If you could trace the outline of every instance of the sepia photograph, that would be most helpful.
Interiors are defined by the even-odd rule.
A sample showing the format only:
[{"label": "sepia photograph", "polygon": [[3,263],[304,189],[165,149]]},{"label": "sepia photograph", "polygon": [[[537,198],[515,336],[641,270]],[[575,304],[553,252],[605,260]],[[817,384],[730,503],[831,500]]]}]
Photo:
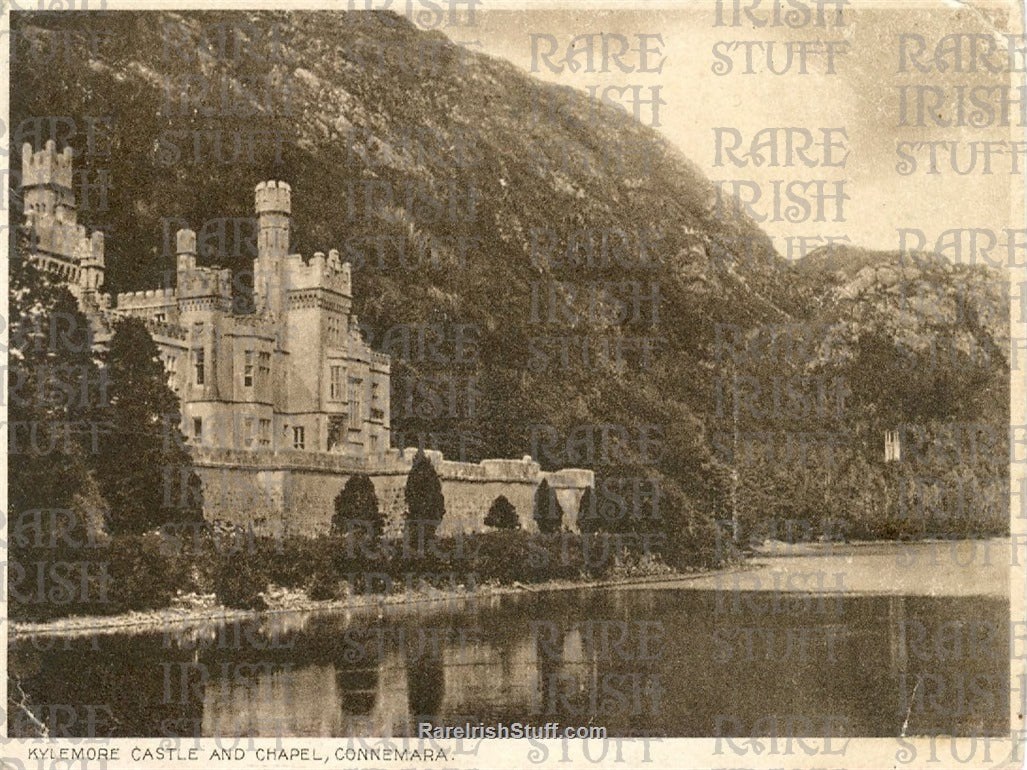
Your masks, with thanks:
[{"label": "sepia photograph", "polygon": [[1027,212],[1027,41],[1017,1],[696,0],[692,2],[398,0],[261,4],[16,0],[2,3],[7,192],[3,304],[5,471],[1,768],[604,767],[783,768],[1023,767],[1025,759],[1027,463]]}]

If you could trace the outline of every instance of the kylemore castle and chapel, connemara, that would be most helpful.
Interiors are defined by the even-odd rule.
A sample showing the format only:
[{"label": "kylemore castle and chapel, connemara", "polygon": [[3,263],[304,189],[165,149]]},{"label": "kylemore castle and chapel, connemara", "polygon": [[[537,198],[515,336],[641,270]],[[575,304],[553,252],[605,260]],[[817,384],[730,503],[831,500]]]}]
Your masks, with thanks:
[{"label": "kylemore castle and chapel, connemara", "polygon": [[[254,191],[258,238],[254,272],[254,313],[234,312],[230,270],[197,265],[196,232],[183,228],[176,234],[176,287],[111,295],[102,293],[105,265],[103,232],[88,233],[77,221],[71,147],[59,152],[52,140],[39,152],[26,143],[22,149],[22,196],[34,263],[64,279],[95,328],[98,344],[105,343],[117,318],[134,317],[144,320],[160,351],[170,386],[180,398],[183,424],[204,489],[206,516],[275,533],[313,534],[328,529],[334,497],[353,473],[366,472],[372,479],[390,527],[399,527],[404,505],[403,489],[415,450],[393,449],[390,444],[390,358],[363,342],[352,308],[350,264],[341,261],[338,251],[318,252],[308,259],[290,252],[291,187],[283,181],[260,182]],[[442,480],[447,512],[439,533],[480,530],[490,503],[502,493],[514,504],[523,527],[531,527],[534,490],[545,477],[565,510],[565,525],[572,526],[580,495],[593,483],[592,471],[569,469],[546,473],[529,456],[519,460],[485,460],[477,464],[446,461],[439,452],[427,451]]]}]

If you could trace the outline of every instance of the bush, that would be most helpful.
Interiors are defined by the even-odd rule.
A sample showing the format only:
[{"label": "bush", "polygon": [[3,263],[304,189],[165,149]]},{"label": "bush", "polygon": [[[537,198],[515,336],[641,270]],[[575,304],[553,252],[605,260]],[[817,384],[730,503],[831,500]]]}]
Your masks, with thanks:
[{"label": "bush", "polygon": [[503,584],[539,582],[548,578],[551,558],[548,550],[539,540],[538,536],[522,531],[499,530],[480,534],[474,538],[477,549],[476,557],[471,561],[476,577],[482,582],[495,581]]},{"label": "bush", "polygon": [[332,534],[339,534],[352,532],[368,536],[375,541],[381,540],[384,528],[384,517],[380,511],[378,499],[371,479],[365,474],[356,474],[348,479],[345,485],[335,499],[335,510],[332,522]]},{"label": "bush", "polygon": [[[10,620],[42,622],[71,615],[104,615],[116,613],[120,609],[113,603],[108,549],[106,545],[88,548],[52,547],[25,547],[12,539],[8,556],[7,577],[8,616]],[[55,575],[60,575],[65,586],[50,578]],[[39,582],[40,573],[46,576],[41,586]]]},{"label": "bush", "polygon": [[310,599],[321,601],[324,600],[330,600],[338,598],[340,593],[340,581],[331,569],[322,569],[315,573],[307,589],[307,593]]},{"label": "bush", "polygon": [[493,502],[484,521],[485,525],[496,529],[515,530],[520,528],[520,523],[515,508],[504,495],[500,495]]},{"label": "bush", "polygon": [[681,571],[719,567],[725,562],[736,558],[737,554],[729,538],[718,530],[716,523],[710,515],[695,508],[687,497],[676,484],[666,482],[662,491],[661,514],[663,530],[659,548],[659,555],[668,566]]},{"label": "bush", "polygon": [[155,533],[144,535],[125,535],[113,538],[108,549],[108,573],[110,577],[109,596],[114,611],[142,611],[167,607],[178,589],[184,589],[190,581],[189,559],[174,547],[174,542],[165,536]]},{"label": "bush", "polygon": [[220,602],[227,607],[245,609],[266,609],[267,603],[261,595],[267,588],[269,583],[266,571],[260,568],[255,559],[249,559],[246,554],[221,553],[214,574],[214,592]]},{"label": "bush", "polygon": [[576,533],[562,532],[545,535],[520,531],[499,530],[474,536],[473,544],[476,555],[471,562],[476,578],[484,582],[493,581],[508,585],[519,582],[528,584],[556,580],[574,580],[582,578],[598,578],[608,575],[615,565],[615,549],[629,543],[631,539],[618,538],[604,533],[583,536]]}]

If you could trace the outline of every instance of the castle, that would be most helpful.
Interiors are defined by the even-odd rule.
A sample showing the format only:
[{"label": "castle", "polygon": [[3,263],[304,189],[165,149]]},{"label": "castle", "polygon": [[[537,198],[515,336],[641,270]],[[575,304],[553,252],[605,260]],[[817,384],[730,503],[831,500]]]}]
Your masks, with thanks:
[{"label": "castle", "polygon": [[[77,220],[71,147],[59,152],[52,140],[40,152],[23,144],[21,185],[26,226],[31,236],[32,260],[42,269],[64,278],[103,343],[120,317],[142,318],[160,351],[170,386],[180,398],[183,434],[187,435],[203,486],[206,515],[265,530],[312,533],[328,528],[333,498],[349,476],[359,471],[371,475],[392,528],[400,527],[403,485],[414,451],[393,449],[390,440],[390,357],[372,350],[362,339],[352,307],[350,264],[342,262],[337,251],[317,252],[308,261],[290,251],[291,187],[282,181],[262,181],[255,189],[257,243],[253,269],[254,313],[234,311],[230,270],[197,265],[197,233],[183,228],[176,233],[176,286],[115,295],[102,293],[105,265],[103,233],[89,233]],[[531,527],[531,497],[541,478],[548,478],[572,526],[581,493],[595,482],[591,471],[570,469],[544,474],[533,460],[485,460],[477,464],[448,462],[437,452],[427,451],[443,481],[448,507],[442,531],[481,529],[488,505],[500,493],[514,502],[524,527]]]}]

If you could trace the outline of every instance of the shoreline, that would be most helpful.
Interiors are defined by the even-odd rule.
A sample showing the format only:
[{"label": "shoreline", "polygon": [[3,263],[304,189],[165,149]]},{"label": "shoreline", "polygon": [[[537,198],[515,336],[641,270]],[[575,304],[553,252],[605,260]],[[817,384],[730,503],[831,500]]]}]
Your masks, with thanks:
[{"label": "shoreline", "polygon": [[[393,594],[354,595],[330,600],[311,600],[304,592],[278,588],[267,592],[270,607],[259,610],[238,609],[212,604],[208,596],[206,606],[172,607],[106,616],[71,616],[40,622],[11,621],[8,628],[10,640],[142,632],[253,620],[260,618],[307,613],[385,612],[447,603],[453,605],[508,595],[602,588],[693,587],[699,590],[725,590],[722,577],[747,575],[756,580],[733,585],[734,590],[768,590],[848,596],[894,594],[957,596],[967,594],[951,585],[932,586],[919,571],[910,577],[907,569],[915,563],[922,567],[939,566],[922,558],[931,549],[971,548],[975,557],[979,548],[987,560],[993,548],[1006,555],[1011,544],[1009,537],[964,540],[884,541],[865,541],[786,544],[768,540],[743,560],[719,568],[689,572],[669,572],[591,580],[562,580],[539,583],[481,584],[467,590],[405,591]],[[795,585],[774,579],[777,572],[796,567],[846,570],[855,580],[844,586]],[[887,575],[898,546],[906,546],[901,552],[914,558],[900,571],[912,580],[889,580]],[[865,575],[852,574],[851,557],[871,557],[876,567]],[[1005,579],[988,590],[974,590],[971,595],[1009,596],[1009,585]],[[962,566],[975,572],[983,565],[972,560]],[[760,580],[761,575],[774,580]]]},{"label": "shoreline", "polygon": [[288,605],[256,610],[229,608],[221,605],[191,609],[171,607],[106,616],[71,616],[42,622],[14,621],[9,622],[9,640],[49,637],[68,637],[97,634],[138,633],[165,628],[242,621],[287,614],[363,612],[446,603],[467,602],[499,596],[585,589],[687,582],[757,568],[758,566],[743,562],[728,567],[689,573],[668,573],[596,580],[568,581],[551,581],[535,584],[514,583],[509,585],[484,584],[468,591],[409,592],[350,596],[346,599],[312,600],[300,592],[287,592],[291,600]]}]

